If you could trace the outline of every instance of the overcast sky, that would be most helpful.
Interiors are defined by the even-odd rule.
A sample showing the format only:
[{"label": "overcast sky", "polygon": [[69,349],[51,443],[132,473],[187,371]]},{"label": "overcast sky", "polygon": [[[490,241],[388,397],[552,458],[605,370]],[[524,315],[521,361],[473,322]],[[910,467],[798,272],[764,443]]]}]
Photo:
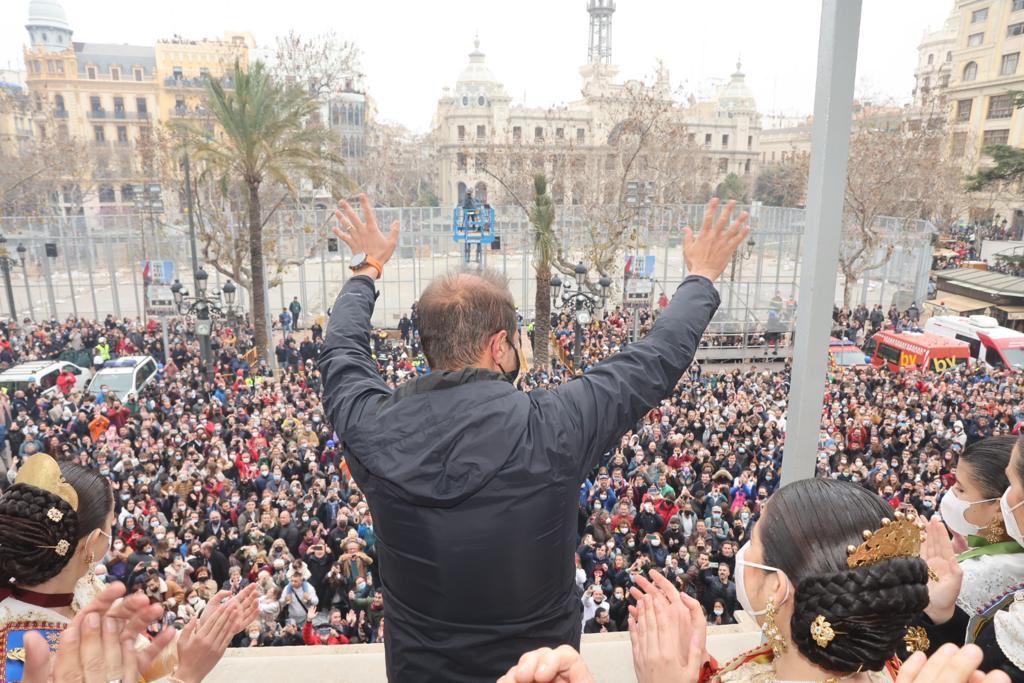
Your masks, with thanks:
[{"label": "overcast sky", "polygon": [[[287,0],[270,4],[236,0],[176,0],[158,3],[135,0],[62,0],[77,41],[148,45],[177,33],[187,38],[217,37],[225,30],[249,31],[262,46],[291,28],[307,35],[330,30],[360,46],[369,90],[377,102],[380,117],[423,132],[428,129],[442,87],[454,85],[478,31],[488,64],[515,101],[540,106],[576,100],[580,87],[578,69],[586,60],[588,25],[585,0],[368,0],[362,1]],[[618,0],[613,25],[613,61],[620,66],[623,79],[651,76],[658,58],[669,67],[673,86],[687,92],[705,92],[716,79],[727,79],[739,56],[761,113],[808,114],[812,111],[820,0],[673,0]],[[926,27],[939,28],[952,7],[953,0],[864,0],[857,91],[902,102],[910,98],[918,44]],[[28,0],[3,0],[5,21],[0,22],[0,67],[21,68]]]}]

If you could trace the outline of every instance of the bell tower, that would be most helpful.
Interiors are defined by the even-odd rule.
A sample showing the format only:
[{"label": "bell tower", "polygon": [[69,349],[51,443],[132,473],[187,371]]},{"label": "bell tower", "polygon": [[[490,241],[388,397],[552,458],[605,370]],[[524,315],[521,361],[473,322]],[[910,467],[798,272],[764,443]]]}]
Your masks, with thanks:
[{"label": "bell tower", "polygon": [[615,0],[588,0],[587,10],[590,17],[590,33],[588,58],[587,62],[589,65],[608,66],[612,64],[612,16],[615,10]]}]

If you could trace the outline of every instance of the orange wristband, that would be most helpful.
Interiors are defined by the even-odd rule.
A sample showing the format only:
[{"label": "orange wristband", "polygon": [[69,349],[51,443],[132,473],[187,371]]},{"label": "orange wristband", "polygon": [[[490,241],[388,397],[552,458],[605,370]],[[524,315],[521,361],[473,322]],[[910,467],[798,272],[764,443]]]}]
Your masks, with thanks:
[{"label": "orange wristband", "polygon": [[368,255],[365,260],[366,264],[371,266],[377,270],[377,275],[376,279],[381,279],[383,272],[383,264]]}]

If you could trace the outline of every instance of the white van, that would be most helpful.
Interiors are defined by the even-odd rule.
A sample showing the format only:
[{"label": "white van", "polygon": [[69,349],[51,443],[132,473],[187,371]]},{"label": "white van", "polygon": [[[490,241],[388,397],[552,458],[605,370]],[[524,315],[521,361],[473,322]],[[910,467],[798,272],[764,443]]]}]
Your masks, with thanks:
[{"label": "white van", "polygon": [[57,379],[62,370],[67,369],[76,376],[74,391],[79,392],[84,391],[89,381],[89,373],[84,369],[72,363],[64,361],[44,360],[27,362],[20,364],[0,373],[0,389],[4,389],[9,397],[19,390],[26,390],[31,386],[40,387],[43,396],[49,396],[59,392],[57,385]]},{"label": "white van", "polygon": [[155,359],[150,356],[126,356],[106,361],[96,373],[89,386],[89,392],[96,396],[114,394],[116,398],[123,400],[131,393],[137,398],[141,390],[154,379],[157,373],[157,365]]},{"label": "white van", "polygon": [[967,316],[936,316],[927,320],[924,327],[925,332],[967,342],[970,347],[971,357],[979,361],[983,361],[995,368],[1010,368],[1024,371],[1024,333],[1000,326],[994,318],[981,315]]}]

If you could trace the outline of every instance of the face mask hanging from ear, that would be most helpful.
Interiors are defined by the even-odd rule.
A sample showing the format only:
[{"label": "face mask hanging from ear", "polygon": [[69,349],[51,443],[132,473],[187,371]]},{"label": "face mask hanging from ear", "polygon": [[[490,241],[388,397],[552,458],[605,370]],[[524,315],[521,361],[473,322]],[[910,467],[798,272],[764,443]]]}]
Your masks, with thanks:
[{"label": "face mask hanging from ear", "polygon": [[[744,560],[749,544],[748,540],[735,555],[736,573],[735,577],[737,598],[741,606],[746,613],[754,618],[766,614],[767,609],[755,610],[745,589],[745,567],[751,567],[768,572],[781,573],[780,569]],[[788,582],[785,596],[780,604],[785,603],[789,596]]]},{"label": "face mask hanging from ear", "polygon": [[514,369],[507,371],[499,364],[499,367],[502,371],[502,375],[503,379],[511,384],[514,384],[518,377],[520,372],[520,363],[519,352],[515,345],[511,342],[511,337],[507,337],[506,340],[512,350],[514,351],[515,363]]}]

